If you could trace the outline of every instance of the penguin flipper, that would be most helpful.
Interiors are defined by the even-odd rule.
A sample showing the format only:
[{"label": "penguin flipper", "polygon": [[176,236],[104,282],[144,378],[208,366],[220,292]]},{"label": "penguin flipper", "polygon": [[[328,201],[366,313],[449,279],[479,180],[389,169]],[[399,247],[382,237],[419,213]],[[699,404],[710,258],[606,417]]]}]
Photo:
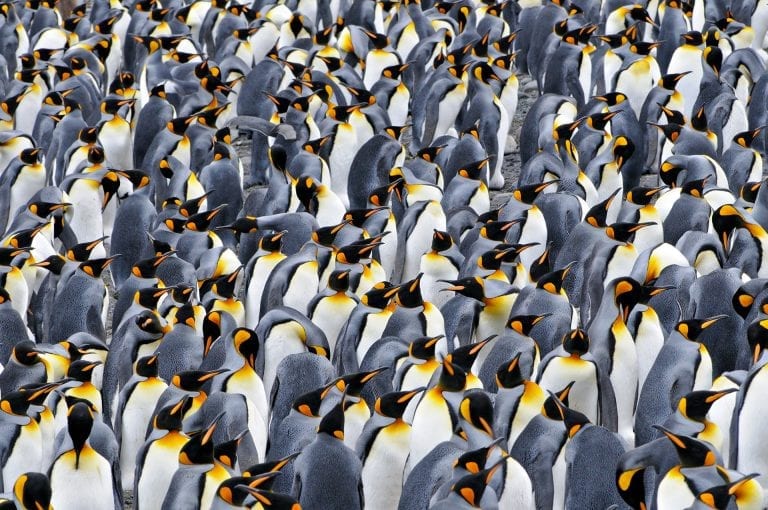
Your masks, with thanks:
[{"label": "penguin flipper", "polygon": [[598,364],[594,363],[597,374],[598,386],[599,412],[600,422],[602,426],[612,432],[618,432],[618,415],[616,399],[614,389],[611,381],[606,370],[601,370]]}]

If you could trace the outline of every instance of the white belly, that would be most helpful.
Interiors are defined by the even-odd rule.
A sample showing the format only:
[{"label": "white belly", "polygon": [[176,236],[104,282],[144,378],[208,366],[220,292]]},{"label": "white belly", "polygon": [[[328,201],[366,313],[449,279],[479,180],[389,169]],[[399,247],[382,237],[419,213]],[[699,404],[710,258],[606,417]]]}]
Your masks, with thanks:
[{"label": "white belly", "polygon": [[[133,487],[137,453],[145,441],[145,435],[155,407],[160,396],[167,386],[164,382],[157,380],[152,382],[139,384],[123,411],[120,451],[120,462],[122,485],[125,489]],[[140,396],[135,393],[140,391]]]},{"label": "white belly", "polygon": [[333,295],[321,300],[318,304],[313,313],[312,322],[325,332],[330,348],[331,352],[333,352],[340,332],[356,305],[354,300],[346,296]]},{"label": "white belly", "polygon": [[266,394],[271,394],[272,387],[276,374],[277,367],[284,358],[291,354],[302,353],[307,351],[306,347],[302,340],[296,334],[296,328],[295,323],[279,324],[272,328],[267,339],[265,341],[265,363],[263,380]]},{"label": "white belly", "polygon": [[396,510],[402,492],[403,476],[409,450],[410,430],[407,424],[403,423],[389,426],[380,431],[370,450],[362,471],[363,490],[367,508],[378,510]]},{"label": "white belly", "polygon": [[753,378],[740,410],[738,428],[738,460],[736,469],[745,473],[761,473],[757,480],[764,489],[768,488],[768,442],[766,438],[765,429],[758,425],[764,422],[768,406],[766,402],[764,389],[768,388],[768,369],[764,365]]},{"label": "white belly", "polygon": [[75,469],[75,456],[73,451],[65,453],[55,463],[50,477],[52,492],[52,498],[51,503],[54,508],[88,510],[107,510],[114,509],[114,499],[111,467],[108,461],[91,450],[87,456],[81,454],[79,468]]},{"label": "white belly", "polygon": [[21,430],[13,446],[12,452],[2,467],[2,471],[3,483],[6,490],[10,490],[18,477],[27,472],[32,471],[45,471],[48,466],[42,466],[42,437],[40,429],[36,422],[32,421],[28,425],[21,427]]},{"label": "white belly", "polygon": [[543,390],[555,392],[559,391],[572,381],[576,381],[569,395],[569,407],[585,414],[592,423],[598,423],[598,393],[596,385],[596,372],[593,364],[585,361],[562,357],[557,357],[549,362],[541,375],[539,384]]},{"label": "white belly", "polygon": [[310,261],[301,265],[297,268],[283,299],[283,305],[291,307],[303,313],[307,313],[307,306],[318,290],[319,284],[318,265],[316,261]]},{"label": "white belly", "polygon": [[357,356],[358,364],[361,364],[366,354],[372,345],[380,339],[392,314],[390,311],[385,310],[380,312],[367,314],[365,326],[361,332],[356,352]]},{"label": "white belly", "polygon": [[138,481],[136,496],[139,503],[139,508],[146,510],[160,510],[174,474],[178,467],[178,455],[183,443],[179,443],[177,447],[159,446],[156,441],[147,453],[143,466],[142,475]]},{"label": "white belly", "polygon": [[436,446],[441,442],[450,440],[453,434],[449,410],[447,403],[438,392],[431,391],[426,393],[417,406],[413,419],[410,446],[411,455],[408,460],[409,469],[411,469],[420,461]]}]

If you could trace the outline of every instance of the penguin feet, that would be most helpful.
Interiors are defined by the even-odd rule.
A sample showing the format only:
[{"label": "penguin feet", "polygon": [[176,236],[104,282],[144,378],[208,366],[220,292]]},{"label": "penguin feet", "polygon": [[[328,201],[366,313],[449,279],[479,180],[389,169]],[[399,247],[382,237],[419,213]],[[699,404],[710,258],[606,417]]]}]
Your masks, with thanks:
[{"label": "penguin feet", "polygon": [[489,184],[489,188],[493,190],[499,190],[503,188],[505,183],[505,180],[502,172],[493,172],[491,176]]}]

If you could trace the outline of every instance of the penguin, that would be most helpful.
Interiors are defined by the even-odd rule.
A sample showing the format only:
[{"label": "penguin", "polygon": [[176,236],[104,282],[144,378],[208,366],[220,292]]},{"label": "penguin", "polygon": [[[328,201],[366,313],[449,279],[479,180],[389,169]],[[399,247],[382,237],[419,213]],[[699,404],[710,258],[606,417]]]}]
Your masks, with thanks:
[{"label": "penguin", "polygon": [[151,430],[136,457],[136,467],[133,487],[135,498],[135,503],[138,508],[160,508],[168,490],[173,476],[179,464],[179,454],[189,438],[182,430],[182,418],[191,405],[191,397],[184,396],[177,401],[168,403],[156,412],[152,419]]},{"label": "penguin", "polygon": [[443,360],[439,378],[435,385],[424,392],[416,404],[413,413],[410,446],[410,454],[406,469],[409,473],[430,451],[433,447],[437,446],[440,442],[450,440],[458,418],[456,410],[457,402],[451,402],[454,398],[458,399],[463,393],[467,378],[466,373],[448,360]]},{"label": "penguin", "polygon": [[333,354],[339,334],[359,302],[358,298],[353,294],[349,292],[349,271],[334,271],[329,277],[327,289],[314,297],[308,305],[308,318],[314,322],[325,334],[329,344],[331,357]]},{"label": "penguin", "polygon": [[25,510],[39,509],[40,508],[46,509],[51,508],[51,502],[52,494],[50,481],[45,474],[38,472],[28,472],[20,476],[13,485],[13,499],[12,506],[15,502],[14,508]]},{"label": "penguin", "polygon": [[705,347],[696,341],[704,330],[723,318],[723,316],[716,316],[706,319],[695,319],[679,322],[670,333],[652,366],[638,396],[635,424],[636,445],[646,444],[657,437],[652,425],[660,425],[670,414],[681,397],[691,391],[710,388],[712,381],[712,361]]},{"label": "penguin", "polygon": [[[49,470],[52,492],[52,505],[62,507],[76,506],[82,508],[122,508],[122,494],[118,489],[120,480],[115,480],[114,471],[109,461],[94,449],[90,440],[94,425],[93,411],[85,403],[77,402],[68,412],[66,433],[68,437],[61,446]],[[80,490],[85,482],[90,489],[86,498]]]},{"label": "penguin", "polygon": [[0,402],[0,429],[4,438],[2,450],[0,450],[0,465],[2,469],[2,490],[11,489],[18,478],[28,471],[39,471],[43,469],[42,462],[43,450],[41,429],[37,421],[29,416],[31,402],[35,395],[19,391],[4,392]]},{"label": "penguin", "polygon": [[376,399],[375,408],[376,415],[367,422],[357,442],[356,451],[363,464],[361,475],[364,501],[375,502],[383,508],[396,508],[402,492],[406,462],[409,454],[410,434],[410,425],[401,419],[409,403],[422,391],[418,389],[410,391],[388,393]]},{"label": "penguin", "polygon": [[520,362],[521,354],[517,353],[508,363],[501,364],[497,370],[495,383],[498,389],[494,403],[495,413],[493,428],[496,436],[505,438],[508,449],[512,447],[519,436],[533,418],[539,414],[546,398],[546,393],[537,383],[524,378],[521,372]]},{"label": "penguin", "polygon": [[282,241],[285,231],[271,235],[267,235],[259,240],[259,249],[247,263],[245,272],[246,276],[245,286],[246,290],[246,309],[245,326],[252,329],[256,327],[260,316],[261,298],[264,287],[274,269],[286,256],[282,251]]},{"label": "penguin", "polygon": [[342,501],[351,509],[362,509],[364,505],[364,495],[362,485],[362,463],[354,451],[344,444],[344,405],[343,401],[334,406],[322,419],[317,429],[317,434],[313,442],[306,446],[294,461],[294,477],[291,492],[303,507],[317,505],[330,508]]},{"label": "penguin", "polygon": [[148,356],[138,360],[136,366],[135,373],[121,390],[114,419],[114,427],[116,438],[120,447],[120,469],[123,487],[133,487],[137,455],[145,439],[145,432],[149,427],[153,412],[161,395],[167,387],[167,383],[158,377],[158,356]]}]

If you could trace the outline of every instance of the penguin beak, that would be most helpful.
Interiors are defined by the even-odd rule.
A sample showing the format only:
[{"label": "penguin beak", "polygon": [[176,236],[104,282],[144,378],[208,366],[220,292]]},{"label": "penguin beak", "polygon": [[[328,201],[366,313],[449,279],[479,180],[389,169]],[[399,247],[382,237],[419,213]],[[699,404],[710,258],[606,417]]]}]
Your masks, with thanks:
[{"label": "penguin beak", "polygon": [[706,329],[713,325],[717,322],[723,319],[728,317],[728,315],[722,314],[724,315],[719,315],[711,317],[704,321],[701,325],[701,330]]}]

